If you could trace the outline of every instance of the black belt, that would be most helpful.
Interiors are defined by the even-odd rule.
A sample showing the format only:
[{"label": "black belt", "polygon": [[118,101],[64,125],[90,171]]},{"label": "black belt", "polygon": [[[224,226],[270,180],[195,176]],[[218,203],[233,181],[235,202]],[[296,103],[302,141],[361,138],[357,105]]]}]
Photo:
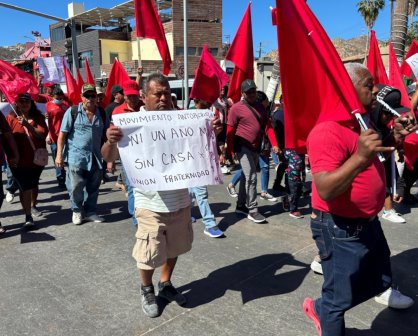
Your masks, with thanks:
[{"label": "black belt", "polygon": [[375,216],[367,218],[352,218],[335,215],[330,213],[321,211],[316,209],[312,209],[313,214],[315,214],[320,220],[327,219],[332,219],[338,226],[338,222],[339,222],[343,221],[345,225],[362,226],[360,225],[366,224],[372,221],[377,217]]}]

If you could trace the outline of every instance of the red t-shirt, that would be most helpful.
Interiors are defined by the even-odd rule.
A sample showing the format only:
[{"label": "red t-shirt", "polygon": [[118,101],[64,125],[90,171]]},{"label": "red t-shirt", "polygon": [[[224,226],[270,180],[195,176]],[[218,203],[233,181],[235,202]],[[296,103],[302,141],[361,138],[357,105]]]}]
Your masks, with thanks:
[{"label": "red t-shirt", "polygon": [[[260,131],[261,127],[260,123],[251,110],[241,101],[232,106],[229,112],[227,124],[235,129],[235,135],[243,138],[252,150],[257,151],[261,143],[262,139]],[[273,146],[277,146],[277,143],[271,123],[270,119],[265,110],[261,104],[255,104],[251,106],[259,114],[260,118],[265,125],[265,132]]]},{"label": "red t-shirt", "polygon": [[120,105],[115,107],[112,113],[112,115],[113,115],[130,112],[138,112],[141,106],[145,105],[143,104],[141,100],[138,107],[139,108],[134,110],[129,107],[126,102],[125,102]]},{"label": "red t-shirt", "polygon": [[384,203],[386,188],[385,173],[384,166],[377,157],[361,172],[355,177],[350,188],[345,192],[331,201],[327,202],[321,199],[318,193],[314,182],[315,180],[314,174],[319,172],[336,170],[358,150],[358,144],[359,132],[336,122],[329,121],[321,123],[314,127],[308,138],[307,145],[313,178],[312,189],[312,207],[318,210],[349,218],[368,218],[377,215],[382,208]]},{"label": "red t-shirt", "polygon": [[[12,131],[19,153],[19,157],[18,168],[27,168],[40,167],[33,163],[34,155],[34,151],[30,143],[27,135],[24,128],[18,121],[14,112],[10,112],[6,119]],[[43,135],[43,139],[33,136],[30,131],[32,142],[34,143],[35,148],[46,148],[46,144],[45,139],[47,135],[48,131],[47,126],[45,122],[45,118],[39,111],[39,115],[33,118],[33,120],[29,123],[38,130],[42,131]]]},{"label": "red t-shirt", "polygon": [[45,107],[46,111],[46,115],[48,120],[49,136],[53,143],[57,144],[57,141],[63,116],[65,112],[69,107],[67,103],[63,101],[60,106],[56,104],[52,101],[47,102]]}]

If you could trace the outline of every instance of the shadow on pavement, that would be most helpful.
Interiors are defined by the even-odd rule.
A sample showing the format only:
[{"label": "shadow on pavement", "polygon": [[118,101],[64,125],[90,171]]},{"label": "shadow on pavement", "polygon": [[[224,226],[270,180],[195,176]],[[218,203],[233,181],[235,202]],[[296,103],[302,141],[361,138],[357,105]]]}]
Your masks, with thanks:
[{"label": "shadow on pavement", "polygon": [[[265,297],[279,295],[291,292],[297,289],[304,279],[309,270],[308,265],[297,260],[290,254],[285,253],[263,255],[250,259],[243,260],[229,266],[224,267],[210,273],[207,277],[197,280],[178,288],[179,292],[187,292],[186,296],[188,300],[186,308],[192,308],[209,303],[223,296],[227,290],[231,290],[241,292],[243,304],[253,300]],[[297,266],[299,268],[283,273],[275,274],[285,265]]]}]

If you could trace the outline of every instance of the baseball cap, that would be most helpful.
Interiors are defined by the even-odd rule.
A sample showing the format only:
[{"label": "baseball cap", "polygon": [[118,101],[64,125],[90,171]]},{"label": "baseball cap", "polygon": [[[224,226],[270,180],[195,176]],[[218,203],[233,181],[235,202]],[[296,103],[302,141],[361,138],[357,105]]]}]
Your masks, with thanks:
[{"label": "baseball cap", "polygon": [[112,96],[114,96],[118,93],[119,93],[123,94],[123,90],[122,86],[121,86],[117,84],[116,84],[112,86],[111,91]]},{"label": "baseball cap", "polygon": [[247,79],[243,81],[241,85],[241,92],[246,92],[250,90],[251,89],[256,89],[256,85],[254,81],[249,79]]},{"label": "baseball cap", "polygon": [[380,105],[382,110],[386,108],[378,101],[382,101],[388,105],[398,113],[402,113],[410,111],[410,110],[411,109],[401,105],[401,92],[397,88],[387,85],[378,84],[376,85],[379,90],[377,94],[377,100]]},{"label": "baseball cap", "polygon": [[42,85],[45,87],[54,87],[55,85],[55,83],[51,82],[46,82]]},{"label": "baseball cap", "polygon": [[139,95],[139,87],[138,83],[134,80],[126,80],[123,84],[123,91],[125,95]]},{"label": "baseball cap", "polygon": [[85,92],[91,91],[96,92],[96,87],[94,85],[87,83],[82,86],[82,94],[87,93]]}]

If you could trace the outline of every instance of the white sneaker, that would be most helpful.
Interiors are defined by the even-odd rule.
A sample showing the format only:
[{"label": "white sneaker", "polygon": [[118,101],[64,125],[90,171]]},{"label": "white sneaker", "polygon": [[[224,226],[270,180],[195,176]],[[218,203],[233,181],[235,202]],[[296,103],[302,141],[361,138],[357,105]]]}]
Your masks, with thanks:
[{"label": "white sneaker", "polygon": [[73,212],[72,219],[73,224],[78,225],[80,225],[82,222],[82,218],[83,220],[81,212]]},{"label": "white sneaker", "polygon": [[104,222],[104,218],[99,216],[96,214],[93,214],[86,216],[84,219],[87,221],[98,223]]},{"label": "white sneaker", "polygon": [[272,202],[276,202],[277,200],[277,198],[276,198],[270,194],[268,193],[261,193],[260,196],[261,199],[266,200]]},{"label": "white sneaker", "polygon": [[311,270],[319,274],[323,274],[322,266],[320,260],[318,261],[316,257],[315,258],[310,265]]},{"label": "white sneaker", "polygon": [[396,212],[394,209],[389,209],[391,210],[384,210],[382,216],[382,218],[390,221],[396,223],[404,223],[407,221],[397,213]]},{"label": "white sneaker", "polygon": [[375,296],[375,301],[386,306],[397,309],[406,309],[413,305],[414,302],[413,299],[400,293],[397,289],[391,288],[390,288],[381,294],[377,296]]},{"label": "white sneaker", "polygon": [[6,202],[11,203],[14,199],[14,194],[13,194],[8,191],[7,192],[5,198]]},{"label": "white sneaker", "polygon": [[229,174],[231,173],[229,168],[226,166],[221,166],[221,172],[224,174]]}]

